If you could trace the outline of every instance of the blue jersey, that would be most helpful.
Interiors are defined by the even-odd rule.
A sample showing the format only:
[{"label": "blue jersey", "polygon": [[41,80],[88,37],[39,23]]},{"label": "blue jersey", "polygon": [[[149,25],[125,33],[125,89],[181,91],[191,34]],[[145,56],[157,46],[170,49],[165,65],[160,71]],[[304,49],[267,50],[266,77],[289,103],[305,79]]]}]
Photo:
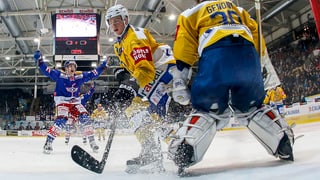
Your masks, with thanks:
[{"label": "blue jersey", "polygon": [[91,98],[95,90],[94,86],[93,88],[92,86],[89,91],[81,97],[81,103],[84,107],[85,105],[88,99],[89,100]]},{"label": "blue jersey", "polygon": [[78,72],[73,76],[69,76],[65,73],[59,70],[54,69],[47,67],[46,63],[41,63],[39,66],[43,74],[49,77],[56,82],[56,88],[55,86],[54,96],[72,97],[76,97],[74,98],[80,97],[80,90],[82,85],[86,82],[93,79],[98,78],[103,71],[104,67],[105,68],[103,64],[101,65],[97,68],[91,71],[79,72]]}]

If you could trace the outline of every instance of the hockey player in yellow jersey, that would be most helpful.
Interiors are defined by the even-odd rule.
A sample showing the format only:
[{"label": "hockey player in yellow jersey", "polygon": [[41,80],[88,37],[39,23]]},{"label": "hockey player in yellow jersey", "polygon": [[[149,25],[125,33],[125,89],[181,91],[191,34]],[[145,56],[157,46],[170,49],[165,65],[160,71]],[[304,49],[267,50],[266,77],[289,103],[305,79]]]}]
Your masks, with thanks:
[{"label": "hockey player in yellow jersey", "polygon": [[284,116],[285,114],[284,106],[284,102],[283,102],[287,97],[282,87],[281,86],[277,86],[274,92],[273,101],[280,115]]},{"label": "hockey player in yellow jersey", "polygon": [[[133,96],[128,98],[129,102],[122,102],[122,104],[132,104],[126,109],[127,116],[130,120],[130,125],[141,145],[141,151],[139,156],[127,161],[127,168],[126,172],[131,173],[136,173],[139,168],[153,163],[156,171],[164,171],[162,160],[161,147],[156,135],[155,129],[165,117],[167,112],[170,101],[170,97],[167,91],[169,84],[172,80],[171,70],[175,69],[175,61],[172,52],[171,47],[165,44],[159,43],[155,40],[147,29],[136,27],[129,24],[129,17],[128,10],[123,6],[119,4],[108,8],[106,15],[106,24],[117,37],[117,41],[114,45],[115,54],[119,57],[121,68],[115,70],[115,74],[120,83],[118,92],[130,92]],[[124,93],[127,95],[130,93]],[[120,99],[123,99],[122,95]]]},{"label": "hockey player in yellow jersey", "polygon": [[97,137],[98,135],[98,140],[101,141],[101,139],[105,140],[105,132],[106,124],[107,124],[109,120],[108,119],[108,115],[104,108],[103,109],[102,104],[98,104],[96,109],[92,112],[91,117],[94,123],[94,127],[96,132]]},{"label": "hockey player in yellow jersey", "polygon": [[[189,80],[188,76],[190,68],[197,63],[198,70],[191,83],[191,100],[193,111],[186,119],[181,127],[177,130],[175,139],[171,140],[168,151],[174,156],[173,160],[178,167],[178,174],[183,175],[185,169],[201,161],[213,139],[217,131],[226,126],[229,122],[232,111],[239,122],[248,128],[264,147],[269,154],[284,160],[293,161],[292,147],[294,139],[292,129],[280,115],[268,105],[263,105],[265,94],[259,55],[259,36],[257,23],[252,19],[247,11],[242,8],[238,7],[229,0],[210,0],[206,1],[198,1],[198,5],[181,13],[178,19],[173,50],[178,71],[173,73],[173,99],[187,103],[189,96],[181,96],[180,91],[188,91],[187,85]],[[263,37],[261,40],[263,44],[262,48],[265,48]],[[180,96],[174,95],[180,92]]]},{"label": "hockey player in yellow jersey", "polygon": [[283,116],[285,115],[284,104],[283,100],[287,97],[282,87],[281,86],[277,86],[277,87],[269,89],[268,90],[266,93],[266,96],[264,100],[264,104],[269,104],[271,107],[276,108],[280,115]]}]

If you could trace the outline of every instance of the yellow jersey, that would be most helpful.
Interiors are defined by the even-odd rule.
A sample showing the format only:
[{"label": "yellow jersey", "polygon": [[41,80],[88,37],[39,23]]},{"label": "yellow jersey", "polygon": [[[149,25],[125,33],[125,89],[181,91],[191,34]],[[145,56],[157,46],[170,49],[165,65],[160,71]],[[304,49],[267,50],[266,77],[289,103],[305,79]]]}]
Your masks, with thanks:
[{"label": "yellow jersey", "polygon": [[107,120],[108,116],[108,115],[104,109],[98,110],[100,109],[96,109],[92,112],[91,117],[91,119],[100,121],[104,121]]},{"label": "yellow jersey", "polygon": [[282,103],[283,100],[287,97],[283,89],[281,88],[283,87],[278,86],[278,87],[270,89],[267,91],[266,96],[264,100],[264,104],[269,104],[270,102],[277,103]]},{"label": "yellow jersey", "polygon": [[274,91],[273,96],[272,94],[271,99],[274,103],[275,102],[283,101],[287,97],[284,91],[281,87],[278,86]]},{"label": "yellow jersey", "polygon": [[[173,50],[175,59],[180,60],[192,66],[198,59],[201,54],[203,49],[215,43],[221,39],[228,36],[233,35],[241,36],[254,44],[255,48],[259,52],[259,38],[258,26],[255,20],[251,18],[247,11],[237,6],[228,0],[216,0],[214,1],[205,1],[190,9],[186,10],[179,16],[176,29],[176,33]],[[264,40],[262,37],[262,48],[264,53],[265,45]]]},{"label": "yellow jersey", "polygon": [[272,94],[274,94],[274,89],[268,89],[266,93],[265,100],[264,98],[263,104],[269,104],[270,103]]},{"label": "yellow jersey", "polygon": [[[160,46],[165,45],[161,43],[157,43],[148,30],[143,28],[139,28],[129,25],[128,25],[123,36],[118,38],[118,41],[114,45],[114,50],[116,54],[120,60],[121,65],[119,65],[129,71],[132,76],[136,79],[140,87],[142,88],[151,82],[152,82],[155,77],[156,73],[156,69],[154,63],[153,54],[158,48]],[[171,60],[175,63],[174,59]]]}]

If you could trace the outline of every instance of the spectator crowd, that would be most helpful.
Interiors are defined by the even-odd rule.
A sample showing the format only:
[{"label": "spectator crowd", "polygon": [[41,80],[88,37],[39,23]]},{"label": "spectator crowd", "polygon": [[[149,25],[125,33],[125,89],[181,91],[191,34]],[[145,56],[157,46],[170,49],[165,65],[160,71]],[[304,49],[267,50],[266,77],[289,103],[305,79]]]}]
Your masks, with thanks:
[{"label": "spectator crowd", "polygon": [[[305,102],[305,97],[320,94],[320,45],[316,32],[312,32],[307,29],[305,29],[297,40],[291,43],[284,43],[287,45],[268,47],[269,56],[282,84],[282,86],[287,96],[287,97],[284,101],[285,106],[300,102],[301,103]],[[39,93],[36,103],[37,103],[37,107],[32,114],[30,110],[32,103],[35,103],[33,98],[32,89],[28,90],[17,88],[9,91],[6,89],[0,89],[2,96],[0,99],[0,127],[3,129],[9,128],[18,130],[27,129],[43,129],[38,125],[32,126],[29,124],[17,124],[16,121],[24,121],[26,115],[33,115],[40,121],[51,121],[54,116],[54,106],[53,95],[44,94],[42,90],[38,91]],[[86,107],[90,114],[93,111],[97,100],[104,105],[107,106],[108,102],[108,98],[115,90],[102,93],[94,93],[92,98],[87,102]],[[182,109],[180,115],[169,115],[172,117],[179,117],[185,110]]]}]

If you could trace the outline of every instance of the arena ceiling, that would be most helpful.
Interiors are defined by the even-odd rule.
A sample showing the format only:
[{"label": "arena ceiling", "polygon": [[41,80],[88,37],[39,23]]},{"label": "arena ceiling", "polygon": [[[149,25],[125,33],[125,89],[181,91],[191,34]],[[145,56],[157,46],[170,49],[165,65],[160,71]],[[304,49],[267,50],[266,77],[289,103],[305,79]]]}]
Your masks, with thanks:
[{"label": "arena ceiling", "polygon": [[[101,15],[100,38],[100,57],[113,55],[112,42],[109,42],[109,38],[113,36],[106,27],[104,16],[107,8],[115,4],[122,4],[129,9],[130,19],[130,23],[136,26],[148,28],[154,36],[159,42],[165,42],[172,45],[175,29],[176,20],[168,20],[171,14],[177,15],[195,4],[194,0],[0,0],[0,89],[20,88],[32,88],[37,81],[38,88],[42,88],[53,86],[49,78],[45,77],[40,73],[35,76],[37,69],[33,60],[33,53],[38,47],[38,43],[33,40],[40,37],[40,49],[44,54],[47,64],[53,67],[55,66],[53,50],[52,14],[58,9],[94,9]],[[260,4],[261,8],[260,12],[261,16],[263,33],[266,38],[267,44],[295,27],[304,23],[312,15],[309,0],[261,0]],[[252,17],[256,18],[255,2],[259,0],[234,0],[235,3],[248,10]],[[102,77],[97,80],[99,86],[109,87],[116,85],[113,77],[112,70],[108,70]],[[297,22],[295,25],[291,22]]]}]

